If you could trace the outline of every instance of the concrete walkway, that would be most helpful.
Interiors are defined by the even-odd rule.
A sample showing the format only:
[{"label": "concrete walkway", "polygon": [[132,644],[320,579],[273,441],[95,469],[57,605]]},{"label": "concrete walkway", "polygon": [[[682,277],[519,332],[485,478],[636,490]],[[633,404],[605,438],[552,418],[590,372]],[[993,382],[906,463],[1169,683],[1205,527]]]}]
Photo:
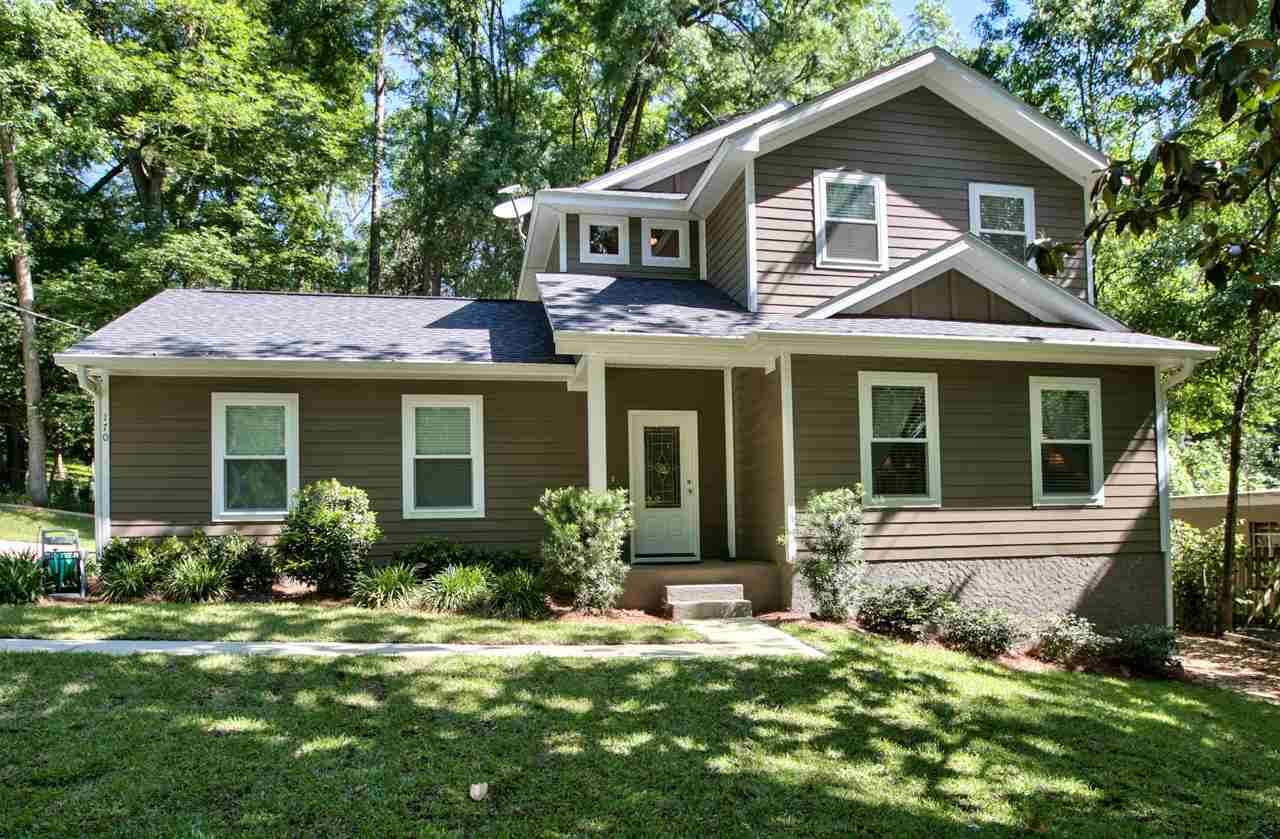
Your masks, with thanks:
[{"label": "concrete walkway", "polygon": [[678,644],[560,645],[397,644],[322,642],[241,642],[0,639],[0,652],[81,652],[122,656],[153,653],[182,656],[226,655],[299,656],[324,657],[374,655],[414,658],[432,658],[456,655],[509,657],[536,656],[567,658],[634,658],[675,659],[790,656],[822,658],[824,654],[777,629],[750,618],[691,622],[688,626],[704,635],[708,641]]}]

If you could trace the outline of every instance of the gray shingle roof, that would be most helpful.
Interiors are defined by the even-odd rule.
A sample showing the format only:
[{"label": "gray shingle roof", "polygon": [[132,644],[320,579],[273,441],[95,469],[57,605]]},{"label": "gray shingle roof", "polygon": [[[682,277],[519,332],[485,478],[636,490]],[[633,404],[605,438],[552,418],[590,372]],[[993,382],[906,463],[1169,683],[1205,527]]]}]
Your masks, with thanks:
[{"label": "gray shingle roof", "polygon": [[587,275],[539,274],[539,288],[554,330],[622,334],[659,334],[716,337],[741,337],[754,333],[938,338],[1009,339],[1055,343],[1120,345],[1137,349],[1188,351],[1213,349],[1200,345],[1132,332],[1094,330],[1081,328],[915,319],[862,317],[821,319],[765,316],[751,313],[708,283],[685,280],[639,280]]},{"label": "gray shingle roof", "polygon": [[242,360],[336,360],[528,363],[569,363],[571,359],[555,354],[550,328],[541,304],[529,302],[327,294],[166,290],[74,345],[60,356],[109,356]]},{"label": "gray shingle roof", "polygon": [[751,313],[710,284],[693,280],[623,279],[606,276],[567,274],[538,274],[539,291],[554,330],[728,337],[747,334],[762,323],[761,317]]}]

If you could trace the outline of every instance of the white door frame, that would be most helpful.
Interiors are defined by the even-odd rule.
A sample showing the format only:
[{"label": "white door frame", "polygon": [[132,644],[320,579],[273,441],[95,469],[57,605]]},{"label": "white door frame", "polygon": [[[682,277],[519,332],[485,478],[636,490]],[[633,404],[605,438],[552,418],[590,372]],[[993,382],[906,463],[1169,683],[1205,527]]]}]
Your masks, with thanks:
[{"label": "white door frame", "polygon": [[[698,433],[698,412],[694,410],[628,410],[629,485],[633,506],[638,511],[641,502],[635,500],[644,498],[643,447],[642,437],[637,433],[646,425],[676,425],[692,428],[692,436],[682,432],[681,438],[682,480],[693,477],[691,497],[689,501],[689,526],[691,530],[691,557],[636,558],[636,537],[632,534],[630,551],[632,564],[686,562],[695,563],[701,561],[700,531],[700,479]],[[689,457],[683,457],[686,445]],[[637,516],[637,530],[640,523]]]}]

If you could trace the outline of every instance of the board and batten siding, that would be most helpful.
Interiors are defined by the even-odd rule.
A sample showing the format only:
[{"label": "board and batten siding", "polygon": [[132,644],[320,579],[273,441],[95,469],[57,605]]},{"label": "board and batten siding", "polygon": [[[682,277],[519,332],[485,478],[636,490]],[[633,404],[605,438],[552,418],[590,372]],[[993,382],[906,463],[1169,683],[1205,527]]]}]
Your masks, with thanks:
[{"label": "board and batten siding", "polygon": [[[1154,416],[1153,368],[1011,363],[799,356],[792,358],[797,500],[812,492],[859,484],[858,371],[932,372],[938,375],[942,502],[941,509],[867,510],[865,536],[866,556],[870,562],[1027,557],[1152,555],[1161,552]],[[1101,379],[1105,505],[1101,508],[1032,506],[1029,376],[1095,377]]]},{"label": "board and batten siding", "polygon": [[1040,323],[1036,318],[1003,297],[977,283],[959,271],[950,270],[867,311],[867,317],[887,317],[956,320],[999,323],[1028,324]]},{"label": "board and batten siding", "polygon": [[[300,479],[303,485],[329,477],[365,489],[385,536],[374,552],[381,559],[429,534],[485,547],[536,549],[544,534],[544,525],[532,509],[545,488],[586,484],[586,395],[566,391],[564,383],[269,379],[140,378],[112,376],[111,443],[112,533],[121,537],[186,534],[195,528],[269,536],[279,532],[279,523],[214,524],[211,520],[211,393],[216,392],[296,393],[299,397]],[[484,396],[486,516],[482,519],[406,519],[402,517],[401,398],[403,394],[478,394]]]},{"label": "board and batten siding", "polygon": [[707,250],[707,280],[745,308],[749,305],[748,277],[749,273],[747,245],[747,221],[744,176],[739,176],[706,219],[708,245]]},{"label": "board and batten siding", "polygon": [[[566,214],[566,233],[567,273],[635,278],[676,279],[698,280],[700,275],[699,225],[696,220],[689,220],[690,236],[690,268],[643,266],[641,245],[642,217],[629,217],[629,265],[620,265],[585,263],[580,260],[579,214]],[[556,268],[548,270],[558,270],[559,258],[556,250]]]},{"label": "board and batten siding", "polygon": [[[756,246],[760,312],[791,316],[866,282],[874,273],[816,267],[812,185],[813,171],[846,168],[886,177],[889,264],[891,269],[969,231],[969,183],[976,182],[1027,186],[1035,189],[1036,231],[1063,241],[1079,241],[1085,224],[1085,197],[1081,186],[925,88],[919,88],[769,153],[755,160]],[[1081,252],[1068,258],[1056,282],[1086,300],[1087,285]]]}]

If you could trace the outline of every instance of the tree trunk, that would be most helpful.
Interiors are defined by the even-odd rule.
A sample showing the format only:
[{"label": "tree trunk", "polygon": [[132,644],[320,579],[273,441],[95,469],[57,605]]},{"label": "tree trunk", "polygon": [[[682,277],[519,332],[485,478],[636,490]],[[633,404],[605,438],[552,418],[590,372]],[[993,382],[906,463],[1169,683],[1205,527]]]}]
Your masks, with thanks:
[{"label": "tree trunk", "polygon": [[47,485],[44,471],[46,439],[39,406],[42,396],[42,388],[36,334],[36,320],[29,312],[34,311],[34,292],[27,258],[25,234],[22,217],[15,158],[16,140],[12,126],[0,127],[0,157],[3,161],[6,212],[14,231],[15,245],[12,260],[14,273],[18,288],[18,304],[24,311],[21,317],[21,348],[23,357],[27,423],[28,463],[27,488],[33,503],[39,506],[46,505],[48,500]]},{"label": "tree trunk", "polygon": [[381,178],[385,147],[385,94],[384,25],[379,17],[376,34],[377,42],[374,55],[374,80],[373,87],[374,109],[373,144],[374,148],[371,179],[370,221],[368,251],[368,294],[378,294],[381,290],[381,253],[382,213]]},{"label": "tree trunk", "polygon": [[1229,437],[1229,470],[1224,529],[1224,540],[1222,574],[1218,599],[1218,620],[1215,628],[1218,636],[1234,628],[1234,595],[1239,479],[1241,460],[1242,428],[1248,402],[1261,358],[1262,308],[1255,300],[1248,309],[1248,340],[1246,362],[1236,386]]}]

